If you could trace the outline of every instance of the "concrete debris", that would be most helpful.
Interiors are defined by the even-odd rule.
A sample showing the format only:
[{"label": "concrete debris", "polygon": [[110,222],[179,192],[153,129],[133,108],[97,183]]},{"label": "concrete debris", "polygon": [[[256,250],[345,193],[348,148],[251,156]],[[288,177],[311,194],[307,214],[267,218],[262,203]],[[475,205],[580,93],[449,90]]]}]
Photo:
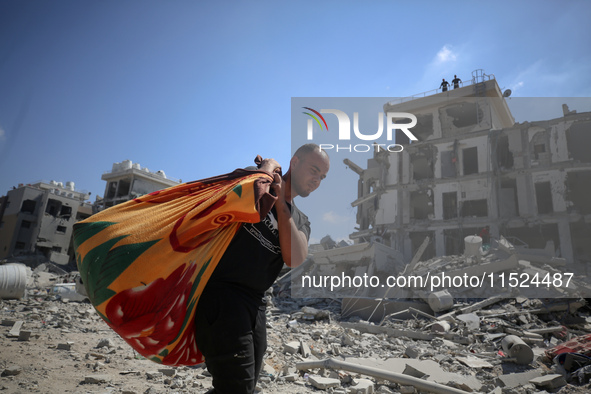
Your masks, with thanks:
[{"label": "concrete debris", "polygon": [[18,341],[29,341],[29,340],[31,336],[32,332],[28,330],[20,330],[18,338]]},{"label": "concrete debris", "polygon": [[[591,314],[585,300],[568,298],[550,300],[524,297],[506,293],[492,295],[487,298],[453,298],[451,303],[443,293],[438,297],[441,311],[433,311],[425,299],[391,300],[376,297],[350,298],[346,301],[328,298],[294,298],[276,288],[271,294],[267,308],[268,348],[257,386],[261,394],[321,392],[342,393],[463,393],[468,392],[525,394],[543,391],[565,393],[586,393],[591,391]],[[212,379],[204,364],[192,367],[169,367],[156,364],[140,356],[102,320],[87,301],[65,303],[62,298],[40,288],[29,288],[27,297],[15,300],[0,300],[0,336],[3,340],[0,355],[0,385],[7,392],[53,392],[108,391],[115,387],[121,393],[205,392],[212,387]],[[350,313],[354,305],[367,308],[366,317],[380,315],[380,320],[367,321]],[[14,366],[15,353],[21,366]],[[418,270],[424,262],[416,263]]]},{"label": "concrete debris", "polygon": [[19,320],[19,321],[14,322],[13,326],[12,327],[7,335],[9,337],[18,338],[20,335],[20,331],[24,324],[24,321]]},{"label": "concrete debris", "polygon": [[297,368],[301,370],[307,370],[319,368],[327,368],[340,369],[358,373],[380,379],[386,380],[405,385],[411,385],[419,389],[427,392],[447,394],[463,394],[466,392],[437,383],[428,381],[411,376],[367,366],[352,363],[333,359],[326,359],[318,361],[297,363]]},{"label": "concrete debris", "polygon": [[497,377],[496,382],[497,385],[504,388],[511,389],[522,386],[528,384],[531,379],[536,378],[543,375],[540,371],[532,370],[533,371],[520,372],[504,374]]},{"label": "concrete debris", "polygon": [[334,387],[339,387],[341,384],[340,380],[338,379],[323,377],[322,376],[310,375],[308,378],[309,383],[314,387],[318,389],[326,390],[326,389]]},{"label": "concrete debris", "polygon": [[465,365],[474,369],[487,368],[494,368],[494,365],[487,361],[483,359],[474,356],[468,355],[466,356],[458,356],[457,359],[459,361]]},{"label": "concrete debris", "polygon": [[175,376],[176,372],[176,369],[174,368],[162,368],[158,369],[158,373],[159,372],[166,376],[171,377]]},{"label": "concrete debris", "polygon": [[310,348],[307,344],[306,342],[300,340],[300,347],[299,349],[302,356],[302,357],[306,358],[310,357],[311,353]]},{"label": "concrete debris", "polygon": [[475,330],[479,329],[480,325],[480,319],[477,314],[472,313],[468,313],[470,314],[465,314],[457,315],[456,318],[457,319],[465,323],[466,327],[471,330]]},{"label": "concrete debris", "polygon": [[553,389],[559,388],[566,385],[567,383],[565,379],[562,375],[558,374],[550,374],[543,376],[534,378],[529,381],[538,387],[544,389],[555,390]]},{"label": "concrete debris", "polygon": [[66,343],[59,343],[56,348],[59,350],[67,350],[67,351],[71,350],[73,343],[74,342],[68,342]]},{"label": "concrete debris", "polygon": [[374,384],[371,380],[367,379],[353,379],[353,383],[349,390],[349,393],[354,394],[373,394],[374,392]]},{"label": "concrete debris", "polygon": [[296,341],[292,341],[283,345],[283,350],[284,352],[294,354],[299,352],[300,348],[300,343]]},{"label": "concrete debris", "polygon": [[20,366],[16,365],[10,365],[3,370],[1,374],[2,377],[10,376],[14,376],[18,375],[22,372],[22,368]]},{"label": "concrete debris", "polygon": [[405,355],[410,358],[418,358],[420,354],[420,352],[417,348],[413,346],[410,346],[405,349]]},{"label": "concrete debris", "polygon": [[84,381],[84,383],[91,384],[98,384],[107,383],[111,381],[111,376],[107,375],[88,375],[90,376],[85,376]]}]

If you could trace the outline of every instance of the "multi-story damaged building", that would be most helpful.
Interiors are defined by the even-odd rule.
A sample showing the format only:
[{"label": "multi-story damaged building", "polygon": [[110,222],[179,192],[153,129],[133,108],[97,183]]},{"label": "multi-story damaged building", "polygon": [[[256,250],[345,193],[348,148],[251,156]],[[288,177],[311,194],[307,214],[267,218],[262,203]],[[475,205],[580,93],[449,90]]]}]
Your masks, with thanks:
[{"label": "multi-story damaged building", "polygon": [[99,211],[143,195],[179,184],[181,181],[166,176],[163,170],[152,172],[147,168],[141,167],[139,163],[134,163],[128,159],[120,163],[113,163],[112,170],[103,174],[101,179],[107,181],[104,198],[95,202],[94,209],[95,213]]},{"label": "multi-story damaged building", "polygon": [[167,178],[163,171],[152,172],[136,163],[127,160],[120,163],[114,163],[111,171],[103,174],[102,179],[107,181],[104,198],[97,197],[95,204],[86,202],[91,194],[75,190],[73,181],[65,183],[52,181],[25,185],[21,184],[0,198],[0,259],[9,258],[18,258],[31,264],[48,261],[61,265],[66,265],[74,261],[72,242],[73,225],[99,211],[139,196],[179,184],[180,180]]},{"label": "multi-story damaged building", "polygon": [[396,143],[404,145],[404,152],[391,153],[382,149],[376,150],[364,169],[347,160],[349,167],[359,174],[359,198],[351,204],[358,207],[357,220],[359,227],[350,237],[360,242],[377,236],[387,245],[401,252],[408,262],[428,236],[431,241],[422,259],[464,253],[464,237],[479,234],[486,244],[489,237],[505,237],[515,244],[550,251],[569,262],[591,261],[591,156],[588,151],[591,141],[591,112],[577,113],[563,106],[564,117],[542,121],[515,122],[502,91],[493,76],[478,73],[470,84],[445,92],[386,103],[383,112],[408,112],[417,116],[417,125],[411,129],[419,141],[412,142],[402,133],[396,134]]},{"label": "multi-story damaged building", "polygon": [[86,201],[90,194],[74,190],[74,182],[67,182],[65,186],[60,182],[51,181],[25,185],[21,184],[17,187],[7,192],[6,196],[2,197],[0,208],[0,258],[4,258],[22,255],[40,255],[51,262],[62,265],[68,264],[73,259],[73,252],[71,242],[73,224],[92,215],[92,205]]}]

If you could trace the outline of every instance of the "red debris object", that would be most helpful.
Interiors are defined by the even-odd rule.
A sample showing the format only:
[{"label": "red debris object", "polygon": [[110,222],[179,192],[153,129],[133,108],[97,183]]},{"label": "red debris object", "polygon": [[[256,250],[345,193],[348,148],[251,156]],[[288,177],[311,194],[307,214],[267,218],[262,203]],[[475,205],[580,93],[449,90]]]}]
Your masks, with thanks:
[{"label": "red debris object", "polygon": [[587,356],[591,356],[591,334],[586,334],[588,335],[581,336],[571,339],[571,340],[547,350],[545,352],[547,356],[551,359],[560,354],[565,353],[577,353],[582,354]]}]

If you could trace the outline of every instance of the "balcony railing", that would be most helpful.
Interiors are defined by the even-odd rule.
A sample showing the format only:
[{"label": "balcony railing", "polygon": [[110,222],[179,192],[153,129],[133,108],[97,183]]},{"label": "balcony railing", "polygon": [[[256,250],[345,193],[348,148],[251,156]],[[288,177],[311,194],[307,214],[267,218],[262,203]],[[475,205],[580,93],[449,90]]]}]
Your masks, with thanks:
[{"label": "balcony railing", "polygon": [[[434,89],[416,94],[411,96],[400,98],[395,99],[388,102],[389,105],[395,105],[425,97],[443,92],[442,88]],[[481,83],[486,81],[495,79],[494,74],[490,74],[478,73],[474,74],[475,72],[481,70],[477,70],[473,73],[473,77],[471,80],[464,82],[463,81],[459,83],[459,88],[466,87],[477,83]],[[454,84],[450,83],[450,87]],[[448,89],[448,91],[455,89]]]}]

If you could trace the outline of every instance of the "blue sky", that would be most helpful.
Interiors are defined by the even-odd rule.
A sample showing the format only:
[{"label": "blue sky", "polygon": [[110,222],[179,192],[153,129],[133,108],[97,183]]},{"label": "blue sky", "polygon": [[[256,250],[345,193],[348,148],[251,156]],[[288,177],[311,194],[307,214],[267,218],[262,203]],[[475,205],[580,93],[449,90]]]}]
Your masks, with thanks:
[{"label": "blue sky", "polygon": [[[105,186],[100,174],[111,169],[112,163],[129,159],[153,170],[164,170],[168,176],[188,181],[224,173],[251,164],[254,156],[274,157],[287,168],[291,150],[291,97],[385,97],[385,101],[437,88],[442,77],[469,80],[475,68],[495,75],[500,87],[513,89],[513,97],[591,97],[591,29],[588,19],[591,14],[591,1],[510,1],[486,2],[452,1],[369,1],[165,1],[0,1],[0,196],[19,183],[32,183],[39,180],[74,181],[78,189],[102,196]],[[322,237],[324,228],[319,222],[314,237]],[[313,195],[299,205],[318,204]],[[345,166],[340,162],[333,162],[333,168]]]}]

